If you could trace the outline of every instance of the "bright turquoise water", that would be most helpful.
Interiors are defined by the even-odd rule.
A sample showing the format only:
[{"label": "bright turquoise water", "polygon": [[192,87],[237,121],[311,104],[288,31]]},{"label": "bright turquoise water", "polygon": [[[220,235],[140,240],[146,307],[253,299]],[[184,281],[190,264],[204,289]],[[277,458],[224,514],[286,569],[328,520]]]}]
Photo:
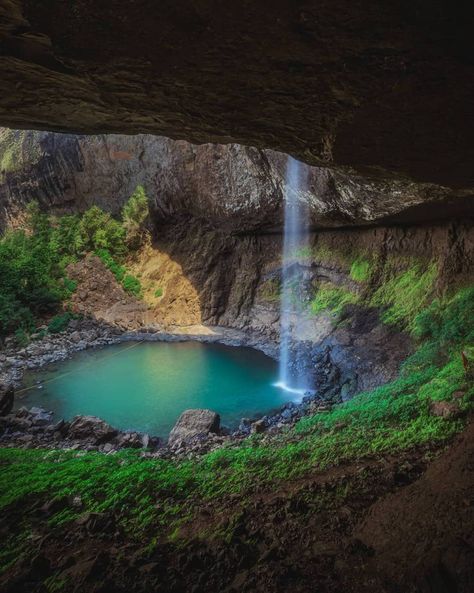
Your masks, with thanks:
[{"label": "bright turquoise water", "polygon": [[[259,351],[247,348],[189,342],[180,343],[144,342],[130,348],[130,342],[79,353],[69,360],[59,364],[53,368],[27,374],[24,385],[34,387],[17,400],[17,406],[39,406],[55,412],[56,418],[69,419],[75,415],[94,415],[102,418],[119,429],[143,431],[155,435],[166,437],[182,411],[189,408],[209,408],[221,414],[221,424],[235,429],[242,417],[250,417],[270,411],[288,401],[288,394],[272,385],[277,379],[278,367],[276,362]],[[40,390],[35,384],[38,379],[45,382]]]}]

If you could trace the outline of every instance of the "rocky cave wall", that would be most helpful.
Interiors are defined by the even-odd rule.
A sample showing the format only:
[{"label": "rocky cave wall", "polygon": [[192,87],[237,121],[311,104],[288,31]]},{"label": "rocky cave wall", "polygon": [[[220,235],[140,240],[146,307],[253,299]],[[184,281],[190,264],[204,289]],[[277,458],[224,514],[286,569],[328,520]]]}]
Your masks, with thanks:
[{"label": "rocky cave wall", "polygon": [[[94,203],[116,214],[138,184],[143,184],[154,206],[154,220],[159,225],[190,217],[202,220],[214,227],[234,233],[281,230],[283,197],[287,156],[281,153],[233,144],[223,145],[211,144],[195,145],[162,137],[146,135],[131,136],[119,135],[81,136],[0,128],[0,229],[13,225],[28,202],[36,198],[44,208],[58,214],[85,210]],[[459,217],[472,217],[474,198],[472,193],[428,183],[416,183],[407,179],[379,178],[338,172],[322,167],[303,166],[304,191],[299,192],[299,199],[308,203],[313,229],[402,222],[417,223]]]},{"label": "rocky cave wall", "polygon": [[[151,136],[78,136],[39,132],[22,132],[2,129],[0,156],[4,166],[0,186],[0,218],[3,227],[20,225],[25,204],[37,198],[45,209],[57,214],[81,211],[95,203],[116,215],[137,184],[143,184],[152,203],[153,239],[128,266],[141,278],[149,311],[145,315],[143,305],[104,303],[103,295],[87,296],[91,282],[86,282],[75,298],[85,298],[84,311],[99,304],[102,317],[125,326],[136,327],[137,316],[165,327],[206,323],[244,330],[253,336],[253,344],[275,354],[279,335],[279,296],[282,213],[286,156],[279,153],[234,145],[197,145]],[[297,198],[310,205],[312,232],[298,273],[304,281],[303,301],[309,302],[323,282],[363,295],[381,284],[388,261],[414,258],[421,262],[435,262],[438,270],[434,293],[440,294],[451,286],[473,279],[474,235],[470,199],[439,186],[409,182],[375,180],[357,175],[350,176],[316,167],[304,167],[306,185]],[[407,334],[381,323],[378,309],[354,305],[344,325],[335,324],[331,315],[324,312],[312,315],[304,311],[296,320],[299,339],[307,345],[315,368],[319,369],[318,383],[330,391],[336,384],[335,398],[367,389],[392,379],[413,345]],[[355,281],[350,275],[350,260],[358,253],[368,254],[375,265],[370,287]],[[434,212],[435,221],[429,223],[424,215]],[[157,287],[164,293],[158,298],[154,297]],[[441,211],[446,219],[437,220]]]},{"label": "rocky cave wall", "polygon": [[390,0],[378,3],[370,0],[276,0],[270,6],[262,2],[227,3],[208,0],[141,1],[137,2],[79,0],[73,6],[63,0],[0,0],[0,125],[81,133],[152,133],[195,142],[232,142],[284,151],[310,163],[367,170],[472,189],[474,79],[472,75],[473,52],[470,3],[445,0]]}]

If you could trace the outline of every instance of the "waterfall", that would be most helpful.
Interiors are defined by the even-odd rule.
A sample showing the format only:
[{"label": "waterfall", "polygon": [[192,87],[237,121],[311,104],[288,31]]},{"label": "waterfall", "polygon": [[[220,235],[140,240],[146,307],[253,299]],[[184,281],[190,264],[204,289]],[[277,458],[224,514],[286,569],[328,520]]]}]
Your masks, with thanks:
[{"label": "waterfall", "polygon": [[284,235],[282,259],[282,268],[280,314],[280,345],[279,378],[277,386],[290,392],[301,395],[308,389],[308,382],[303,373],[294,372],[300,353],[296,339],[298,330],[295,323],[297,310],[297,302],[295,294],[295,289],[299,280],[298,275],[298,251],[305,247],[308,234],[308,212],[306,204],[302,197],[305,187],[305,181],[303,173],[304,166],[294,158],[288,157],[286,173],[284,199]]}]

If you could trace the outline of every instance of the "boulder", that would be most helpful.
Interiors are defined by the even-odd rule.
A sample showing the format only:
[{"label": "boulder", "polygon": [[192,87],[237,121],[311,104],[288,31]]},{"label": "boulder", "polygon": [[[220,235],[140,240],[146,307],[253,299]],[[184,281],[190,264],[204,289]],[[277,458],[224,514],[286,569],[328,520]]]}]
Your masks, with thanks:
[{"label": "boulder", "polygon": [[265,419],[261,419],[256,421],[252,423],[251,428],[251,433],[254,434],[259,434],[265,432],[266,428],[267,428]]},{"label": "boulder", "polygon": [[68,432],[68,438],[72,440],[90,440],[96,445],[104,443],[113,438],[117,435],[118,431],[100,418],[93,416],[75,416],[71,423]]},{"label": "boulder", "polygon": [[32,424],[36,426],[45,426],[50,424],[54,415],[50,412],[48,412],[42,408],[33,407],[29,410],[31,418]]},{"label": "boulder", "polygon": [[13,408],[14,398],[14,388],[12,384],[0,384],[0,416],[6,416],[11,412]]},{"label": "boulder", "polygon": [[205,409],[190,409],[184,411],[181,415],[170,433],[168,441],[170,445],[174,445],[191,440],[196,437],[201,436],[206,436],[212,433],[217,434],[220,426],[220,416],[215,412]]}]

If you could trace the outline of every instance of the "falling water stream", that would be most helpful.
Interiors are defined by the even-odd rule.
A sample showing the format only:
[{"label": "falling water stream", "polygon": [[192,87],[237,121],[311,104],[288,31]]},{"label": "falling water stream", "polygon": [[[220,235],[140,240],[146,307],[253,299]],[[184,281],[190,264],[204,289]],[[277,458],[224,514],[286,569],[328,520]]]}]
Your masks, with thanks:
[{"label": "falling water stream", "polygon": [[304,168],[301,163],[292,157],[288,157],[285,184],[284,207],[284,237],[282,259],[282,277],[281,298],[279,379],[277,386],[297,396],[302,396],[309,388],[307,377],[302,372],[298,372],[298,360],[301,354],[298,342],[298,326],[296,322],[297,302],[295,295],[296,284],[298,283],[298,270],[297,253],[306,245],[308,234],[308,213],[306,204],[301,198],[305,188]]}]

